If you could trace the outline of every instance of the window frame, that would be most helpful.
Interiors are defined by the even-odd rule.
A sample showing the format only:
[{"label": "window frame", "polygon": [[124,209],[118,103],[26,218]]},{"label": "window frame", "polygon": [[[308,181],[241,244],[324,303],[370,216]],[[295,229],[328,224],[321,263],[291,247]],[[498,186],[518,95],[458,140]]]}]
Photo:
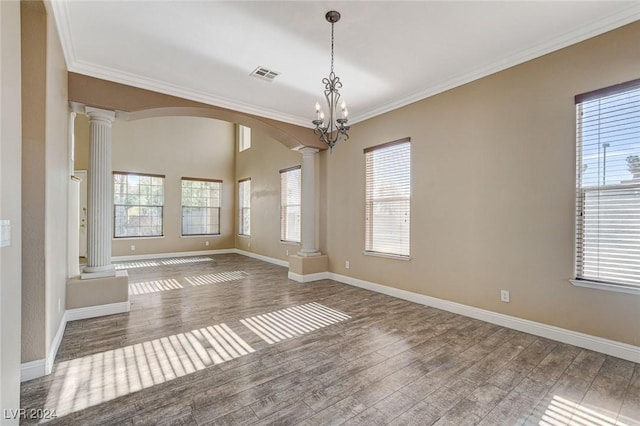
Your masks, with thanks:
[{"label": "window frame", "polygon": [[242,152],[246,150],[251,148],[252,136],[252,131],[251,127],[246,126],[242,125],[238,125],[238,152]]},{"label": "window frame", "polygon": [[[221,235],[221,216],[222,202],[223,180],[216,179],[189,177],[181,177],[181,225],[180,229],[182,237],[207,236]],[[188,206],[184,204],[184,190],[183,183],[186,182],[200,182],[215,183],[219,184],[219,205],[210,207],[210,206],[205,207],[199,206]],[[198,234],[192,233],[184,234],[184,219],[185,215],[184,210],[186,208],[194,208],[217,209],[218,222],[217,222],[218,232],[208,233],[200,233]]]},{"label": "window frame", "polygon": [[[245,237],[251,237],[251,178],[245,178],[238,181],[238,235]],[[248,185],[249,197],[249,206],[243,206],[243,184]],[[247,233],[244,228],[244,215],[246,209],[249,219],[249,228]]]},{"label": "window frame", "polygon": [[[412,166],[411,147],[411,137],[404,138],[366,148],[363,150],[365,157],[365,237],[363,254],[373,256],[391,258],[401,260],[411,260],[411,217],[412,179],[413,170]],[[404,197],[394,197],[394,200],[386,199],[384,201],[398,201],[407,200],[409,204],[408,211],[408,228],[406,236],[406,254],[401,252],[392,252],[373,250],[374,240],[373,234],[374,230],[374,222],[370,219],[376,203],[376,199],[370,198],[368,194],[374,190],[369,186],[374,184],[369,182],[368,161],[368,155],[373,152],[399,145],[405,144],[409,147],[409,195]],[[383,201],[378,199],[378,203]]]},{"label": "window frame", "polygon": [[[301,179],[301,165],[296,165],[279,171],[280,179],[280,241],[283,243],[288,243],[301,244],[301,210],[302,206],[301,199],[302,184]],[[283,204],[283,200],[285,199],[285,189],[283,185],[283,176],[291,173],[295,171],[299,171],[299,188],[298,195],[299,197],[297,207],[298,205],[298,232],[299,240],[287,239],[287,228],[288,220],[287,208],[296,206],[296,204]]]},{"label": "window frame", "polygon": [[[165,193],[165,184],[166,176],[162,174],[141,173],[137,172],[112,171],[112,186],[113,196],[112,205],[113,211],[112,215],[113,219],[113,231],[112,238],[116,240],[146,238],[164,238],[164,215]],[[128,204],[116,204],[115,195],[115,175],[128,176],[158,178],[162,179],[162,204],[159,205]],[[160,234],[146,235],[124,235],[120,236],[116,235],[117,231],[117,215],[118,207],[159,208],[160,210]]]},{"label": "window frame", "polygon": [[[583,105],[587,102],[598,100],[632,91],[640,91],[640,79],[634,80],[592,91],[575,96],[576,117],[575,121],[576,127],[576,187],[575,200],[576,210],[575,214],[574,257],[574,278],[569,281],[575,286],[640,295],[640,284],[625,283],[612,280],[601,280],[584,273],[585,258],[587,257],[585,246],[585,221],[586,215],[585,210],[587,202],[587,193],[592,191],[603,192],[631,190],[640,191],[640,182],[628,184],[607,184],[603,177],[603,183],[597,181],[596,185],[587,186],[583,184],[583,176],[585,172],[583,158],[584,142],[583,144],[582,117]],[[599,225],[600,206],[596,210]],[[599,152],[597,157],[599,165],[601,156]],[[598,138],[598,144],[602,143]],[[606,158],[604,153],[602,157]],[[598,251],[598,259],[600,255]]]}]

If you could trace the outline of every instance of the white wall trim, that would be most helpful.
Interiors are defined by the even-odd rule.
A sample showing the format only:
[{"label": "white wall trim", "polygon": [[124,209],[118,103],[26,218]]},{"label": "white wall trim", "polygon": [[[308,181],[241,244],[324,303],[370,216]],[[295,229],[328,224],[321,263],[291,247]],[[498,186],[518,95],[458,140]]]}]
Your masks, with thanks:
[{"label": "white wall trim", "polygon": [[221,254],[226,254],[237,253],[236,249],[232,248],[233,249],[224,249],[204,250],[198,251],[176,252],[165,253],[145,254],[134,255],[112,256],[112,262],[122,261],[141,260],[167,258],[182,257],[197,256]]},{"label": "white wall trim", "polygon": [[239,249],[235,249],[234,253],[235,253],[260,260],[270,263],[285,267],[289,267],[289,262],[287,261],[270,257],[247,251]]},{"label": "white wall trim", "polygon": [[325,279],[329,279],[329,272],[323,272],[308,274],[299,274],[289,271],[288,274],[288,278],[295,281],[302,283],[306,283]]},{"label": "white wall trim", "polygon": [[37,378],[42,377],[46,375],[46,362],[44,358],[24,363],[21,364],[20,381],[23,382]]},{"label": "white wall trim", "polygon": [[328,273],[328,278],[347,284],[406,300],[448,311],[502,326],[565,343],[592,350],[634,362],[640,362],[640,347],[553,326],[529,320],[519,318],[433,297],[407,291],[334,273]]},{"label": "white wall trim", "polygon": [[50,374],[53,368],[54,362],[66,328],[67,320],[67,311],[65,311],[62,316],[58,330],[51,344],[48,355],[46,359],[45,366],[45,374]]},{"label": "white wall trim", "polygon": [[130,301],[122,302],[79,308],[71,309],[66,311],[66,320],[71,321],[117,314],[122,313],[130,312]]},{"label": "white wall trim", "polygon": [[638,295],[640,295],[640,288],[614,284],[610,284],[582,279],[571,279],[570,282],[575,286],[594,289],[624,293]]}]

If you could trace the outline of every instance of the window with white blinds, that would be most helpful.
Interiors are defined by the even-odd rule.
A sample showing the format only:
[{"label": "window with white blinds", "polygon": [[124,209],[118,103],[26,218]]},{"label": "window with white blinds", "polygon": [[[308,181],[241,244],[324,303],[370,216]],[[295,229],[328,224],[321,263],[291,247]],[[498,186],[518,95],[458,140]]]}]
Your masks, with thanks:
[{"label": "window with white blinds", "polygon": [[410,209],[411,187],[411,151],[410,138],[405,139],[365,149],[366,187],[365,201],[366,208],[365,252],[406,257],[410,256]]},{"label": "window with white blinds", "polygon": [[280,171],[281,191],[280,223],[281,227],[281,241],[292,242],[301,242],[301,166],[296,166],[291,168]]},{"label": "window with white blinds", "polygon": [[241,235],[250,236],[250,223],[251,195],[251,178],[240,180],[238,185],[239,191],[238,195],[239,225],[239,234]]},{"label": "window with white blinds", "polygon": [[209,179],[183,177],[181,185],[182,199],[182,235],[211,235],[220,234],[220,215],[221,199],[222,181]]},{"label": "window with white blinds", "polygon": [[577,133],[576,256],[576,284],[580,285],[581,280],[629,290],[640,290],[640,79],[635,81],[576,96]]},{"label": "window with white blinds", "polygon": [[164,175],[158,175],[113,171],[114,194],[114,238],[120,238],[163,236]]}]

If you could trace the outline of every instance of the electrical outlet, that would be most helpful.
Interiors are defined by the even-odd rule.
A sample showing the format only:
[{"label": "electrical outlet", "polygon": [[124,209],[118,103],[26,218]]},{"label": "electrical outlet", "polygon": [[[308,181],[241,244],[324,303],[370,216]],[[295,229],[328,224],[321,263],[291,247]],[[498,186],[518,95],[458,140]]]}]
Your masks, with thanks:
[{"label": "electrical outlet", "polygon": [[208,247],[210,243],[208,242],[210,241],[205,241],[205,246],[207,246]]},{"label": "electrical outlet", "polygon": [[131,245],[130,248],[131,251],[135,251],[136,250],[136,246],[135,245]]},{"label": "electrical outlet", "polygon": [[58,315],[61,311],[61,300],[62,299],[58,298]]},{"label": "electrical outlet", "polygon": [[510,294],[508,290],[501,290],[501,301],[504,302],[510,302]]},{"label": "electrical outlet", "polygon": [[289,250],[286,250],[286,256],[289,256]]},{"label": "electrical outlet", "polygon": [[350,261],[346,260],[345,263],[345,267],[346,269],[350,269]]}]

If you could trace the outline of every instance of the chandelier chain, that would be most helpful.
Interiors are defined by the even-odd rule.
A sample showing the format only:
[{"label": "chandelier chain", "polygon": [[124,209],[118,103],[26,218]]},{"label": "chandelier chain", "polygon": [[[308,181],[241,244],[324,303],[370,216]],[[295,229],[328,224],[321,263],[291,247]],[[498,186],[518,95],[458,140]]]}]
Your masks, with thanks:
[{"label": "chandelier chain", "polygon": [[331,73],[335,72],[334,71],[334,23],[331,23]]}]

